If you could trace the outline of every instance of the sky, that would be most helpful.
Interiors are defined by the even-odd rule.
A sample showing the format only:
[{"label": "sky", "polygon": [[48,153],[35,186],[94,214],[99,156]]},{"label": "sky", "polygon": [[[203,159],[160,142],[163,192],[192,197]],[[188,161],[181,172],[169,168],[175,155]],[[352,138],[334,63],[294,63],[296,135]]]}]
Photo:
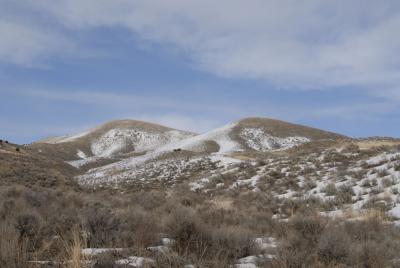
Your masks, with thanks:
[{"label": "sky", "polygon": [[130,118],[152,122],[201,133],[244,117],[254,116],[274,118],[336,132],[353,137],[380,136],[400,137],[400,33],[400,0],[332,0],[217,0],[0,0],[0,137],[18,143],[28,143],[46,137],[80,132],[110,120]]}]

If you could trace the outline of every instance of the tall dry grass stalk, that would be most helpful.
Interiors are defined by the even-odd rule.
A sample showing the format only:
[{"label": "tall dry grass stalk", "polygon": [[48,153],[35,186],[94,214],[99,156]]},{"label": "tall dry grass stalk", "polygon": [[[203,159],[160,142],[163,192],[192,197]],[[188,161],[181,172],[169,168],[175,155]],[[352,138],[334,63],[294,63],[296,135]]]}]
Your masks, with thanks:
[{"label": "tall dry grass stalk", "polygon": [[27,259],[28,255],[27,248],[27,242],[25,238],[20,238],[19,235],[12,225],[7,222],[3,222],[0,226],[0,267],[15,268],[20,268],[27,267]]},{"label": "tall dry grass stalk", "polygon": [[67,251],[66,259],[67,267],[70,268],[84,268],[84,261],[85,256],[82,254],[82,250],[86,245],[85,241],[81,238],[81,233],[79,227],[74,227],[72,233],[72,241],[68,243],[67,242],[67,247],[66,251]]}]

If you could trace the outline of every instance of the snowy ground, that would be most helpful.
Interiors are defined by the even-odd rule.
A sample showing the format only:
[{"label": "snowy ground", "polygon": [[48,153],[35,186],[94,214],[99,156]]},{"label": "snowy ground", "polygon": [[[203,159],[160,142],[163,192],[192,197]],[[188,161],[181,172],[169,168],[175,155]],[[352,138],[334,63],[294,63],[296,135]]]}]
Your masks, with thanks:
[{"label": "snowy ground", "polygon": [[258,128],[245,128],[240,133],[241,137],[245,139],[248,146],[253,149],[257,151],[283,150],[285,150],[301,144],[310,141],[310,139],[303,137],[297,137],[299,136],[281,138],[272,136],[266,133],[262,129]]},{"label": "snowy ground", "polygon": [[[188,165],[195,170],[193,163],[202,163],[205,157],[208,161],[216,163],[221,170],[241,161],[231,156],[232,154],[244,151],[244,146],[231,137],[233,129],[237,126],[236,122],[200,135],[185,137],[179,133],[168,133],[167,138],[151,134],[139,134],[132,130],[123,132],[113,130],[107,133],[94,143],[91,148],[96,157],[87,157],[78,151],[78,155],[83,159],[68,162],[73,166],[80,167],[97,161],[99,157],[108,157],[120,150],[130,142],[136,146],[134,151],[146,151],[142,156],[135,156],[104,166],[90,170],[85,174],[79,177],[79,181],[83,184],[110,184],[142,179],[151,180],[174,180],[185,175],[189,176],[195,173],[189,172]],[[241,133],[248,146],[254,150],[263,152],[267,151],[288,149],[310,140],[303,137],[293,137],[279,138],[266,134],[263,130],[255,128],[244,128]],[[178,159],[180,155],[175,150],[204,154],[204,158]],[[239,181],[238,184],[246,184],[251,179],[254,187],[258,178],[248,178],[243,181]],[[214,142],[218,147],[217,151],[209,152],[209,142]],[[198,189],[203,186],[194,184],[192,189]],[[169,154],[167,161],[162,158]],[[150,174],[144,173],[143,169],[150,172]]]}]

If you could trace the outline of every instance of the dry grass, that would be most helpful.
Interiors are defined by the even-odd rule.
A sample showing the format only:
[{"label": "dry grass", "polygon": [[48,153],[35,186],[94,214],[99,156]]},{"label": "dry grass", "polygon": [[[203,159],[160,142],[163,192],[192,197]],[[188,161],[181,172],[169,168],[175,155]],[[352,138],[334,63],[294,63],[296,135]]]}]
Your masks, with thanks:
[{"label": "dry grass", "polygon": [[[234,190],[225,190],[239,178],[254,175],[268,164],[267,157],[256,166],[245,164],[238,165],[236,170],[217,178],[205,191],[191,192],[185,182],[175,187],[149,190],[125,189],[124,193],[110,189],[103,190],[83,189],[67,183],[52,183],[54,173],[46,171],[46,166],[35,167],[35,162],[24,162],[25,154],[17,155],[25,169],[11,167],[13,177],[3,177],[1,167],[10,167],[12,158],[0,163],[0,177],[10,184],[0,188],[0,267],[25,268],[28,260],[53,260],[67,263],[70,268],[82,267],[81,249],[85,247],[101,248],[106,247],[129,248],[125,255],[112,254],[95,257],[97,267],[112,267],[116,259],[134,255],[155,259],[154,267],[181,267],[190,263],[203,267],[232,267],[239,258],[261,253],[254,245],[254,237],[273,237],[278,239],[277,259],[269,263],[265,262],[265,267],[389,267],[400,248],[400,230],[391,223],[385,211],[393,205],[393,200],[372,198],[367,210],[358,211],[348,210],[336,218],[320,217],[320,211],[342,210],[352,204],[356,198],[350,187],[333,185],[340,181],[349,186],[363,179],[366,172],[347,182],[342,179],[349,175],[347,168],[354,159],[352,154],[359,150],[355,147],[347,147],[345,154],[332,150],[326,152],[326,158],[316,161],[312,157],[306,158],[299,152],[294,152],[289,158],[273,162],[258,182],[259,192],[245,187]],[[328,200],[309,195],[309,191],[316,191],[315,182],[325,175],[332,176],[332,183],[324,189],[332,199]],[[146,249],[151,246],[158,246],[166,236],[175,240],[168,253],[157,253]],[[363,160],[380,153],[382,149],[375,148],[357,153]],[[315,174],[322,167],[332,166],[338,171],[332,175],[328,173]],[[293,190],[295,198],[276,198],[277,193],[285,193]],[[378,182],[373,180],[364,186],[379,188]],[[304,174],[303,185],[299,185],[298,174]],[[216,183],[223,182],[225,187],[215,188]],[[21,170],[28,170],[25,176]],[[386,207],[378,206],[386,202]],[[287,167],[287,173],[281,170]]]},{"label": "dry grass", "polygon": [[9,222],[5,221],[0,223],[0,267],[15,268],[22,268],[27,267],[28,255],[27,243],[26,238],[21,238],[17,232]]},{"label": "dry grass", "polygon": [[[168,196],[163,192],[142,192],[111,196],[106,192],[88,193],[80,194],[70,190],[63,192],[41,188],[36,191],[21,187],[0,190],[0,217],[7,217],[8,221],[7,225],[1,224],[0,233],[0,254],[2,262],[8,264],[0,267],[25,268],[26,260],[55,260],[66,261],[69,268],[80,268],[85,257],[80,254],[83,247],[119,247],[132,249],[134,255],[154,258],[156,267],[182,267],[186,264],[191,263],[206,267],[228,267],[234,264],[238,258],[258,254],[252,239],[256,237],[269,236],[279,238],[278,259],[266,267],[301,267],[302,262],[309,267],[327,267],[335,265],[359,266],[363,256],[372,260],[367,263],[372,263],[373,251],[381,252],[384,245],[390,244],[393,249],[377,259],[377,263],[385,265],[393,258],[395,250],[400,250],[399,239],[395,227],[388,225],[386,216],[382,211],[370,210],[360,213],[349,211],[337,219],[321,218],[315,210],[322,204],[315,200],[280,201],[265,193],[234,193],[214,198],[201,193],[185,192],[183,188],[170,192]],[[146,247],[160,245],[161,237],[169,237],[176,241],[168,254],[157,254],[149,252]],[[33,226],[26,229],[16,229],[17,224],[21,218],[32,219],[23,215],[36,215],[41,227],[36,228],[35,220],[24,220],[22,226]],[[274,211],[291,216],[288,223],[272,219]],[[115,256],[98,257],[104,268],[115,260]],[[34,230],[33,240],[20,240],[21,230],[25,233],[25,239],[29,238],[29,230]],[[53,237],[57,235],[62,236],[58,240]]]},{"label": "dry grass", "polygon": [[396,141],[380,140],[366,140],[368,141],[363,141],[355,142],[355,144],[359,146],[360,149],[365,150],[373,149],[373,148],[386,146],[390,147],[398,145],[400,145],[400,141]]},{"label": "dry grass", "polygon": [[82,255],[82,249],[86,247],[86,243],[82,240],[81,235],[81,233],[78,227],[74,227],[72,233],[72,241],[66,243],[66,252],[67,252],[65,261],[67,264],[67,268],[84,268],[83,264],[81,263],[85,260],[83,259],[87,256]]}]

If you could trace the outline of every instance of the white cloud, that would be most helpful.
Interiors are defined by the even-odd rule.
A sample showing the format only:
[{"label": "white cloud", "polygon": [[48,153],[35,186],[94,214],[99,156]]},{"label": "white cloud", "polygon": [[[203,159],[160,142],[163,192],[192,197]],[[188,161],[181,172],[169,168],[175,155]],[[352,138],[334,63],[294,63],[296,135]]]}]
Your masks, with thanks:
[{"label": "white cloud", "polygon": [[149,108],[177,108],[177,102],[171,99],[163,98],[159,98],[155,96],[149,97],[145,97],[133,94],[119,93],[107,91],[85,90],[84,91],[74,90],[46,89],[24,89],[22,90],[14,90],[14,93],[25,96],[29,96],[37,98],[58,101],[62,101],[92,105],[100,106],[105,109],[109,108],[110,109],[131,107],[142,108],[144,107]]},{"label": "white cloud", "polygon": [[[78,40],[67,34],[75,31],[90,30],[99,27],[122,27],[146,41],[175,46],[191,58],[197,67],[224,77],[259,79],[264,80],[279,88],[325,88],[347,86],[366,89],[376,96],[390,99],[390,107],[400,101],[400,59],[397,55],[400,50],[400,36],[396,34],[400,26],[400,2],[396,0],[377,1],[371,0],[302,0],[221,0],[217,1],[207,0],[58,0],[0,0],[2,6],[0,24],[0,62],[28,65],[41,65],[44,59],[56,55],[63,55],[81,50]],[[99,92],[53,93],[49,90],[40,92],[47,97],[96,104],[115,103],[126,107],[132,105],[173,109],[177,108],[191,110],[204,107],[204,103],[197,105],[187,104],[171,99],[103,93]],[[329,113],[348,113],[332,109]]]},{"label": "white cloud", "polygon": [[124,27],[145,40],[174,45],[187,53],[200,68],[227,77],[238,77],[267,80],[278,87],[319,88],[326,87],[349,86],[364,87],[373,91],[378,86],[390,86],[400,82],[400,58],[396,56],[400,48],[400,38],[397,34],[400,24],[400,2],[396,0],[377,1],[369,0],[338,0],[334,1],[318,0],[257,0],[243,1],[239,0],[199,1],[177,0],[145,0],[141,1],[123,0],[29,0],[31,7],[52,16],[65,27],[72,30],[89,29],[95,27]]},{"label": "white cloud", "polygon": [[62,35],[52,31],[39,28],[39,27],[19,21],[4,20],[0,19],[0,61],[16,64],[30,66],[32,65],[37,66],[42,64],[38,62],[38,59],[47,58],[62,51],[64,53],[72,50],[74,46],[73,43]]},{"label": "white cloud", "polygon": [[156,94],[148,95],[140,95],[129,93],[120,93],[110,90],[106,91],[92,90],[71,90],[55,88],[53,89],[10,89],[0,88],[0,92],[7,92],[24,97],[31,97],[43,100],[57,101],[75,103],[83,105],[99,107],[104,110],[115,110],[130,111],[151,110],[155,111],[160,110],[166,111],[171,110],[175,110],[189,112],[200,112],[204,114],[217,112],[219,113],[233,115],[237,114],[237,107],[233,104],[220,105],[220,103],[216,103],[209,100],[203,100],[189,101],[171,96],[157,96]]}]

